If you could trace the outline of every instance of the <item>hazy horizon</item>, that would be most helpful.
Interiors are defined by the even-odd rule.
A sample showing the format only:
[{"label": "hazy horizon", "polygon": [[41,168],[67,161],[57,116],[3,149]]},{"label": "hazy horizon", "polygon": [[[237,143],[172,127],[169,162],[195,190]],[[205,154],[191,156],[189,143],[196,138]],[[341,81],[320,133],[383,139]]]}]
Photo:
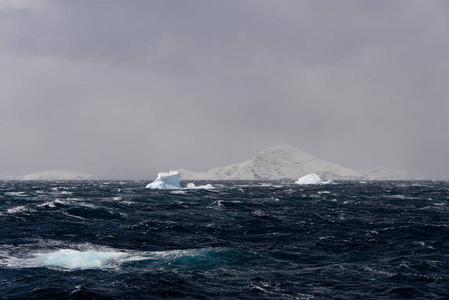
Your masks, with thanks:
[{"label": "hazy horizon", "polygon": [[[229,177],[237,176],[241,176],[241,172],[250,168],[250,170],[254,167],[258,170],[251,170],[258,176],[265,174],[267,170],[259,168],[264,166],[269,169],[282,167],[283,168],[287,167],[288,163],[283,163],[279,160],[284,154],[279,153],[292,153],[294,158],[299,153],[303,160],[301,164],[306,165],[311,158],[319,163],[316,169],[311,169],[302,173],[298,168],[297,175],[291,176],[286,175],[282,177],[294,180],[300,176],[311,175],[311,173],[321,173],[324,167],[323,164],[329,163],[334,166],[330,168],[340,167],[342,173],[335,176],[354,176],[345,174],[348,170],[359,172],[360,180],[385,180],[384,178],[378,179],[376,175],[381,175],[386,176],[391,180],[434,180],[436,179],[423,177],[418,174],[408,173],[401,170],[385,167],[378,167],[367,169],[354,170],[342,165],[336,165],[332,162],[325,161],[320,158],[289,145],[274,145],[267,148],[242,161],[234,162],[226,166],[216,166],[208,170],[199,170],[199,171],[183,169],[163,170],[159,172],[164,172],[178,171],[182,173],[187,172],[191,175],[200,176],[202,179],[181,176],[186,180],[229,180],[231,179],[217,179],[216,176],[222,176],[216,174],[216,170],[221,169],[218,173],[226,173]],[[160,173],[149,174],[145,177],[125,177],[118,172],[113,172],[108,176],[79,172],[75,170],[45,170],[26,174],[8,176],[0,179],[7,180],[30,180],[34,180],[54,178],[60,180],[84,179],[103,180],[144,180],[155,179]],[[258,163],[261,156],[265,156],[264,160],[272,156],[273,161],[267,165]],[[223,168],[228,168],[232,166],[232,169],[238,168],[237,174],[229,174]],[[210,179],[202,178],[211,170]],[[337,180],[354,180],[348,178],[344,179],[338,177]],[[242,180],[238,177],[231,180]],[[327,174],[326,179],[331,179]],[[272,174],[275,178],[276,174]],[[276,178],[270,180],[277,180]]]},{"label": "hazy horizon", "polygon": [[2,81],[0,92],[0,178],[49,170],[63,170],[90,173],[102,178],[139,179],[153,178],[158,172],[179,169],[202,171],[247,160],[269,146],[287,144],[325,160],[357,170],[379,167],[389,167],[433,179],[449,180],[449,108],[447,79],[449,75],[449,1],[323,1],[174,1],[46,1],[0,0],[0,74]]}]

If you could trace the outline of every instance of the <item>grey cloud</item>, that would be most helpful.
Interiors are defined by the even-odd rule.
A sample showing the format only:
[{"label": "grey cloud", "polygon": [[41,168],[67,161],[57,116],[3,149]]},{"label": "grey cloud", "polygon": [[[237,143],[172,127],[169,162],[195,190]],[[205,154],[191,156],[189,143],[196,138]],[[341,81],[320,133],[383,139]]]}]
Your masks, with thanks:
[{"label": "grey cloud", "polygon": [[[446,79],[449,74],[448,49],[448,9],[444,2],[393,1],[47,1],[42,9],[13,9],[0,11],[0,75],[5,85],[0,94],[2,128],[1,139],[8,142],[0,152],[5,174],[54,168],[76,169],[105,176],[114,170],[127,170],[123,176],[131,178],[153,177],[156,171],[180,168],[202,170],[244,159],[267,146],[279,143],[292,144],[323,158],[355,168],[386,165],[441,178],[449,178],[449,165],[446,161],[449,128]],[[20,143],[12,142],[21,135]]]}]

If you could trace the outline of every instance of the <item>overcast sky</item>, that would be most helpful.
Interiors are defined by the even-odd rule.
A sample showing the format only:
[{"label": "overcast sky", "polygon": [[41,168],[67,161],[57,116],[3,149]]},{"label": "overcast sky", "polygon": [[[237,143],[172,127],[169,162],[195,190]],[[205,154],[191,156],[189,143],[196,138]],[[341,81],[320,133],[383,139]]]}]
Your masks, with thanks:
[{"label": "overcast sky", "polygon": [[87,172],[103,177],[152,179],[160,171],[182,168],[200,171],[245,160],[271,145],[290,144],[321,158],[355,169],[386,166],[420,174],[430,178],[449,179],[449,1],[382,1],[288,0],[188,1],[104,0],[90,1],[0,0],[0,176],[18,175],[45,170],[65,170]]}]

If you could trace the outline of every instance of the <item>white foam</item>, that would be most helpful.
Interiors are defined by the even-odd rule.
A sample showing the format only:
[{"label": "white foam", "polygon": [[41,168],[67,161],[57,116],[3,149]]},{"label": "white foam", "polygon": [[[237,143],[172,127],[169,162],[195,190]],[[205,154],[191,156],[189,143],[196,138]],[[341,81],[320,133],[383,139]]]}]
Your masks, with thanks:
[{"label": "white foam", "polygon": [[294,183],[303,185],[316,184],[332,184],[333,182],[332,180],[324,181],[317,175],[317,174],[313,173],[301,177]]},{"label": "white foam", "polygon": [[275,184],[265,183],[263,183],[258,186],[263,187],[268,187],[279,188],[283,187],[283,185]]},{"label": "white foam", "polygon": [[173,194],[181,194],[179,195],[184,194],[188,193],[189,192],[185,190],[174,190],[170,192]]},{"label": "white foam", "polygon": [[7,213],[9,214],[13,214],[26,211],[30,209],[26,206],[18,206],[13,208],[7,209]]},{"label": "white foam", "polygon": [[57,199],[53,201],[55,204],[59,204],[69,206],[71,206],[86,207],[94,209],[98,208],[99,207],[91,203],[83,202],[82,199],[78,198],[68,198],[64,200],[60,199]]},{"label": "white foam", "polygon": [[123,262],[128,261],[144,261],[142,260],[154,261],[160,264],[164,264],[168,265],[172,264],[175,260],[179,259],[188,258],[204,258],[206,259],[208,255],[214,252],[221,252],[225,250],[221,248],[209,249],[205,249],[194,249],[178,250],[158,251],[137,253],[127,258],[123,259]]},{"label": "white foam", "polygon": [[46,202],[37,206],[42,207],[48,207],[55,208],[56,206],[55,207],[55,202],[53,201],[48,201],[50,202]]},{"label": "white foam", "polygon": [[0,264],[12,268],[36,268],[45,267],[70,271],[80,269],[119,269],[127,266],[127,263],[133,262],[144,261],[151,263],[150,265],[142,265],[142,267],[154,267],[161,268],[169,267],[178,261],[180,265],[184,265],[184,259],[193,258],[198,258],[207,260],[210,253],[225,251],[219,247],[217,249],[170,250],[168,251],[142,252],[128,251],[119,251],[112,249],[105,249],[99,250],[89,249],[82,251],[70,249],[61,249],[56,251],[35,253],[27,257],[17,257],[8,255],[7,250],[2,254],[5,258],[0,260]]},{"label": "white foam", "polygon": [[209,184],[197,186],[193,183],[188,183],[187,187],[185,188],[190,189],[215,189],[213,185]]},{"label": "white foam", "polygon": [[129,256],[127,253],[114,251],[100,251],[94,250],[84,251],[80,251],[69,249],[62,249],[56,252],[41,254],[36,254],[36,259],[40,262],[42,266],[53,267],[68,269],[85,269],[100,268],[111,264],[119,259],[125,258]]},{"label": "white foam", "polygon": [[26,192],[6,192],[5,195],[10,196],[18,196],[23,197],[28,196],[24,193]]}]

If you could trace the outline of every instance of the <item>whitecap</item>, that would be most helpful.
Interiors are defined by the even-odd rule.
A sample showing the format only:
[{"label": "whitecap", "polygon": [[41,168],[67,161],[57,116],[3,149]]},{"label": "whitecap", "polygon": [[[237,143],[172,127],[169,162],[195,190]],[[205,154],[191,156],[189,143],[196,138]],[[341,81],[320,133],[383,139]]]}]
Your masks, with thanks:
[{"label": "whitecap", "polygon": [[[40,252],[32,254],[27,257],[17,257],[11,256],[6,253],[3,255],[7,259],[0,259],[0,264],[12,268],[38,268],[43,267],[68,271],[80,269],[116,269],[130,266],[135,267],[152,268],[156,267],[161,268],[174,268],[186,266],[193,267],[213,266],[219,260],[221,255],[216,256],[217,253],[226,252],[224,249],[206,249],[176,250],[147,252],[125,251],[120,251],[112,249],[97,249],[77,250],[66,248],[50,251]],[[137,265],[133,264],[135,262],[146,262],[143,264]]]},{"label": "whitecap", "polygon": [[55,207],[55,202],[53,201],[48,201],[50,202],[46,202],[37,206],[42,207],[46,207],[55,208],[56,206]]},{"label": "whitecap", "polygon": [[171,190],[170,192],[173,194],[186,194],[187,192],[188,191],[180,190]]},{"label": "whitecap", "polygon": [[28,210],[30,209],[26,206],[18,206],[13,208],[7,209],[7,213],[9,214],[13,214],[23,212]]},{"label": "whitecap", "polygon": [[23,197],[28,196],[24,193],[26,192],[5,192],[5,195],[10,196],[16,196]]},{"label": "whitecap", "polygon": [[215,189],[213,185],[209,184],[197,186],[193,183],[188,183],[187,187],[185,188],[190,189]]},{"label": "whitecap", "polygon": [[137,204],[135,202],[126,200],[125,201],[121,201],[121,204],[130,205],[132,205]]},{"label": "whitecap", "polygon": [[119,263],[120,259],[126,258],[130,255],[124,252],[107,249],[108,250],[88,250],[82,251],[70,249],[62,249],[55,251],[41,252],[32,254],[27,257],[20,257],[8,256],[7,258],[0,261],[0,265],[5,265],[12,268],[33,268],[44,267],[67,270],[80,269],[86,269],[109,268],[113,267]]},{"label": "whitecap", "polygon": [[55,252],[43,254],[36,254],[36,258],[41,262],[42,266],[54,267],[68,269],[88,269],[105,267],[120,259],[128,257],[130,255],[124,252],[110,251],[98,251],[96,250],[80,251],[69,249],[62,249]]}]

